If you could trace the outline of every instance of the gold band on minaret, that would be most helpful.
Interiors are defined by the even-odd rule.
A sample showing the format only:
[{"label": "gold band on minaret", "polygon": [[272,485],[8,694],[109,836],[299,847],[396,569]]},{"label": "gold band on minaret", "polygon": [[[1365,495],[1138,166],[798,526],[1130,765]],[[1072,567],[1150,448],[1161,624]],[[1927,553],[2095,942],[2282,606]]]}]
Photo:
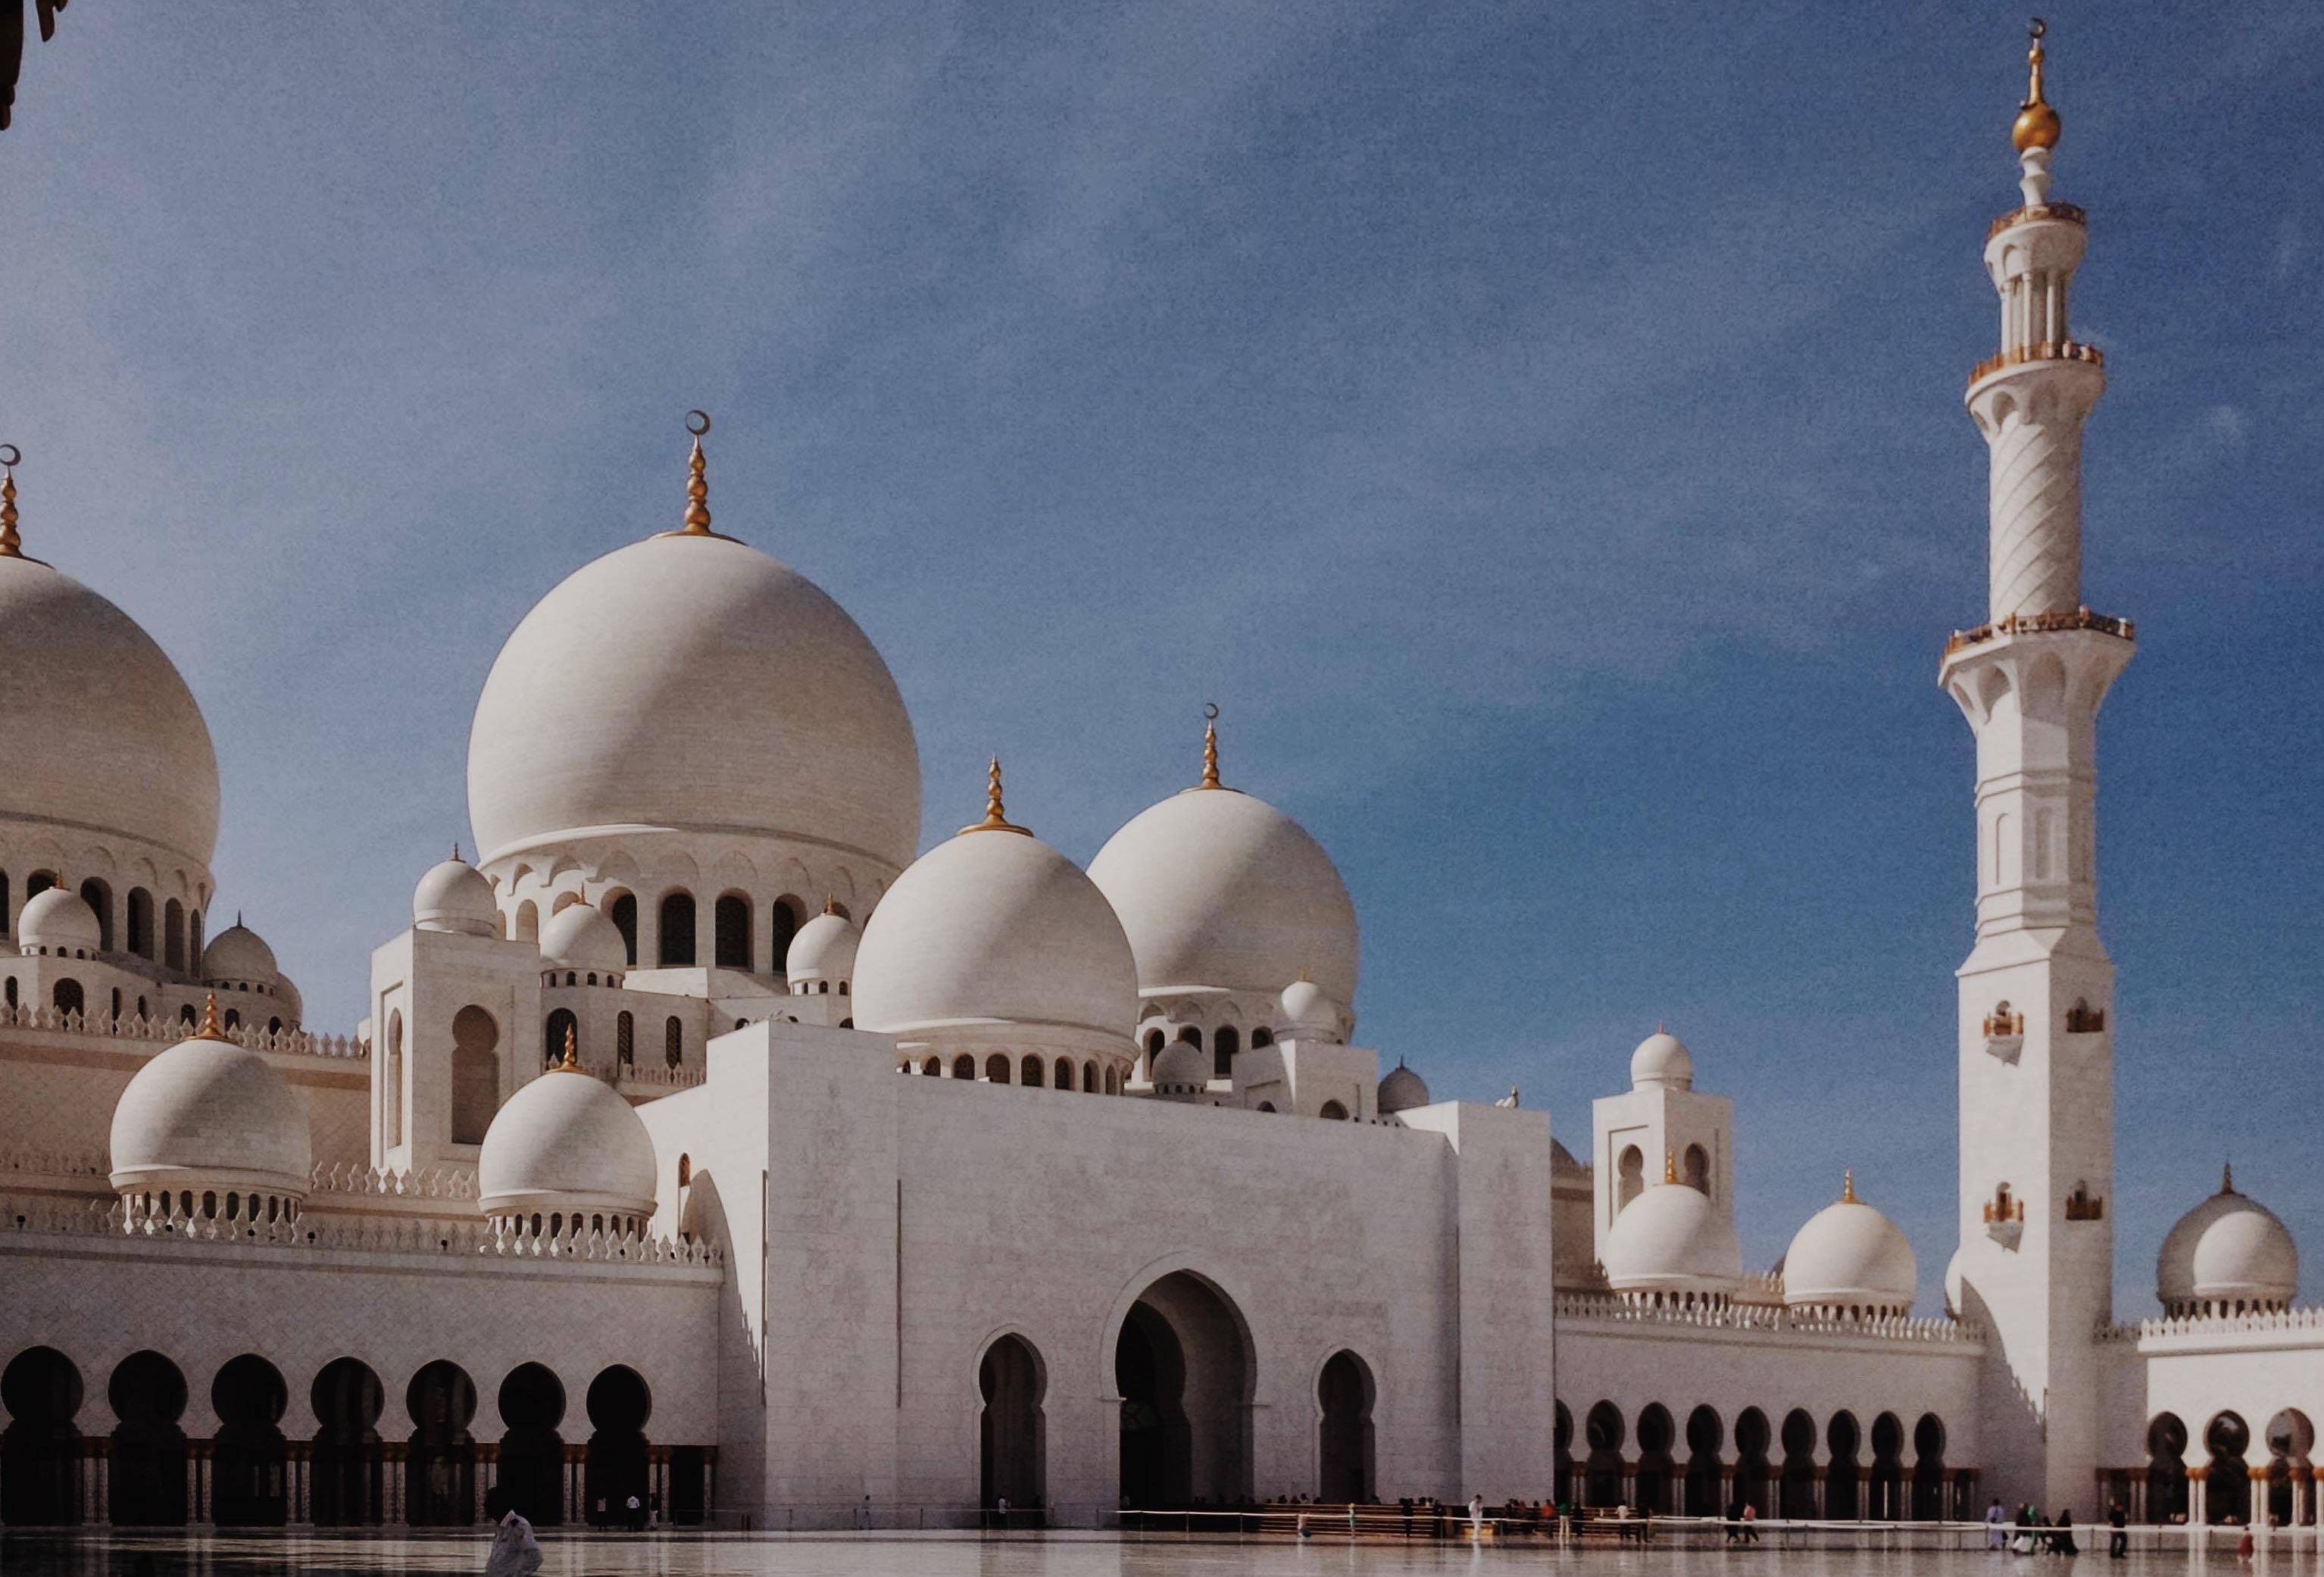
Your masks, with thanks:
[{"label": "gold band on minaret", "polygon": [[1005,832],[1030,835],[1029,829],[1011,823],[1006,817],[1003,799],[1002,771],[996,755],[991,759],[989,771],[987,807],[984,818],[982,822],[959,829],[962,835],[984,832]]},{"label": "gold band on minaret", "polygon": [[14,466],[21,458],[21,452],[14,445],[0,445],[0,558],[20,558],[23,557],[18,528],[17,492],[14,478]]},{"label": "gold band on minaret", "polygon": [[2013,127],[2012,139],[2016,151],[2023,153],[2035,148],[2049,149],[2057,145],[2062,124],[2057,111],[2045,99],[2043,79],[2045,56],[2043,41],[2046,34],[2046,22],[2036,16],[2029,24],[2028,89]]},{"label": "gold band on minaret", "polygon": [[711,422],[707,412],[697,410],[689,412],[687,426],[693,438],[688,464],[687,504],[683,519],[683,535],[711,536],[711,515],[706,503],[706,458],[700,440],[710,429]]}]

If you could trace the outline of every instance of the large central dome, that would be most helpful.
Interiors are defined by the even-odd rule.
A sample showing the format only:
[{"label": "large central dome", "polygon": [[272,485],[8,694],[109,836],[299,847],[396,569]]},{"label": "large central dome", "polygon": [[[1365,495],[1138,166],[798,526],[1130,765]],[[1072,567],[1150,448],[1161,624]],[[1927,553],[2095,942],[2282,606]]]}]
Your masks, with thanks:
[{"label": "large central dome", "polygon": [[521,622],[499,655],[476,706],[467,765],[470,816],[484,862],[582,836],[659,832],[774,836],[872,858],[899,870],[911,860],[919,825],[919,768],[910,724],[890,671],[864,633],[835,601],[797,572],[744,544],[724,537],[672,533],[630,545],[581,567],[554,589]]}]

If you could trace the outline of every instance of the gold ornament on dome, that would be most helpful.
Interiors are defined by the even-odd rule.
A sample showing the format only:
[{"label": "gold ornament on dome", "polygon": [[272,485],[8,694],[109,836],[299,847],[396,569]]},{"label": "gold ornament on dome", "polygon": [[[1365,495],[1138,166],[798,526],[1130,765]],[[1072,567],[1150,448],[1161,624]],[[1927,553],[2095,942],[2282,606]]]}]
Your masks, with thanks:
[{"label": "gold ornament on dome", "polygon": [[2051,149],[2059,142],[2062,123],[2057,111],[2045,100],[2043,84],[2045,21],[2038,17],[2032,19],[2029,29],[2031,42],[2028,54],[2029,81],[2027,96],[2014,124],[2012,134],[2013,144],[2021,154],[2035,148]]},{"label": "gold ornament on dome", "polygon": [[987,805],[984,819],[979,823],[959,829],[962,835],[986,832],[1004,832],[1030,835],[1029,829],[1011,823],[1006,817],[1003,801],[1002,777],[1001,765],[996,755],[991,759],[989,771]]}]

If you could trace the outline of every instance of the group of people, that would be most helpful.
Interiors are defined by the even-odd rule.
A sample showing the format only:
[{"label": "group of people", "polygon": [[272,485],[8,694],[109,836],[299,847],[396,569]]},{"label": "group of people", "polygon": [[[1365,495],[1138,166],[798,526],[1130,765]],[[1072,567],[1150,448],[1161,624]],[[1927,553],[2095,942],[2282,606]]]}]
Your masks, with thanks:
[{"label": "group of people", "polygon": [[[1991,1501],[1986,1514],[1988,1550],[2005,1549],[2018,1554],[2050,1554],[2071,1556],[2080,1554],[2074,1534],[2075,1524],[2070,1508],[2061,1508],[2053,1519],[2030,1503],[2022,1504],[2013,1518],[2006,1514],[1998,1498]],[[2109,1528],[2108,1558],[2125,1559],[2127,1552],[2127,1518],[2123,1508],[2117,1503],[2109,1508],[2107,1520]]]}]

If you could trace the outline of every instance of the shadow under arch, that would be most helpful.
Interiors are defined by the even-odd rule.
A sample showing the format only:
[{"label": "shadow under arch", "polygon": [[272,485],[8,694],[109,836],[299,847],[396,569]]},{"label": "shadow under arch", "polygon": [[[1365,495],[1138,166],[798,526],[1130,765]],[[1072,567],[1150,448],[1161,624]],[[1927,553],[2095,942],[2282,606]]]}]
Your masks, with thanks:
[{"label": "shadow under arch", "polygon": [[1034,1344],[1019,1332],[1006,1331],[987,1344],[976,1365],[979,1399],[980,1505],[989,1512],[1007,1504],[1013,1525],[1019,1512],[1047,1506],[1046,1419],[1043,1405],[1047,1385],[1046,1366]]},{"label": "shadow under arch", "polygon": [[84,1401],[83,1383],[77,1365],[54,1348],[35,1345],[14,1355],[0,1373],[0,1406],[5,1406],[8,1421],[0,1436],[0,1522],[13,1526],[78,1524],[85,1448],[76,1418]]},{"label": "shadow under arch", "polygon": [[1143,1289],[1126,1298],[1110,1324],[1111,1368],[1120,1405],[1119,1463],[1120,1501],[1130,1508],[1244,1503],[1251,1494],[1250,1406],[1255,1391],[1256,1353],[1242,1306],[1216,1279],[1181,1265],[1139,1279]]},{"label": "shadow under arch", "polygon": [[1370,1499],[1376,1487],[1374,1414],[1378,1387],[1370,1366],[1351,1349],[1334,1351],[1317,1373],[1315,1394],[1318,1416],[1318,1495],[1323,1501],[1356,1503]]}]

